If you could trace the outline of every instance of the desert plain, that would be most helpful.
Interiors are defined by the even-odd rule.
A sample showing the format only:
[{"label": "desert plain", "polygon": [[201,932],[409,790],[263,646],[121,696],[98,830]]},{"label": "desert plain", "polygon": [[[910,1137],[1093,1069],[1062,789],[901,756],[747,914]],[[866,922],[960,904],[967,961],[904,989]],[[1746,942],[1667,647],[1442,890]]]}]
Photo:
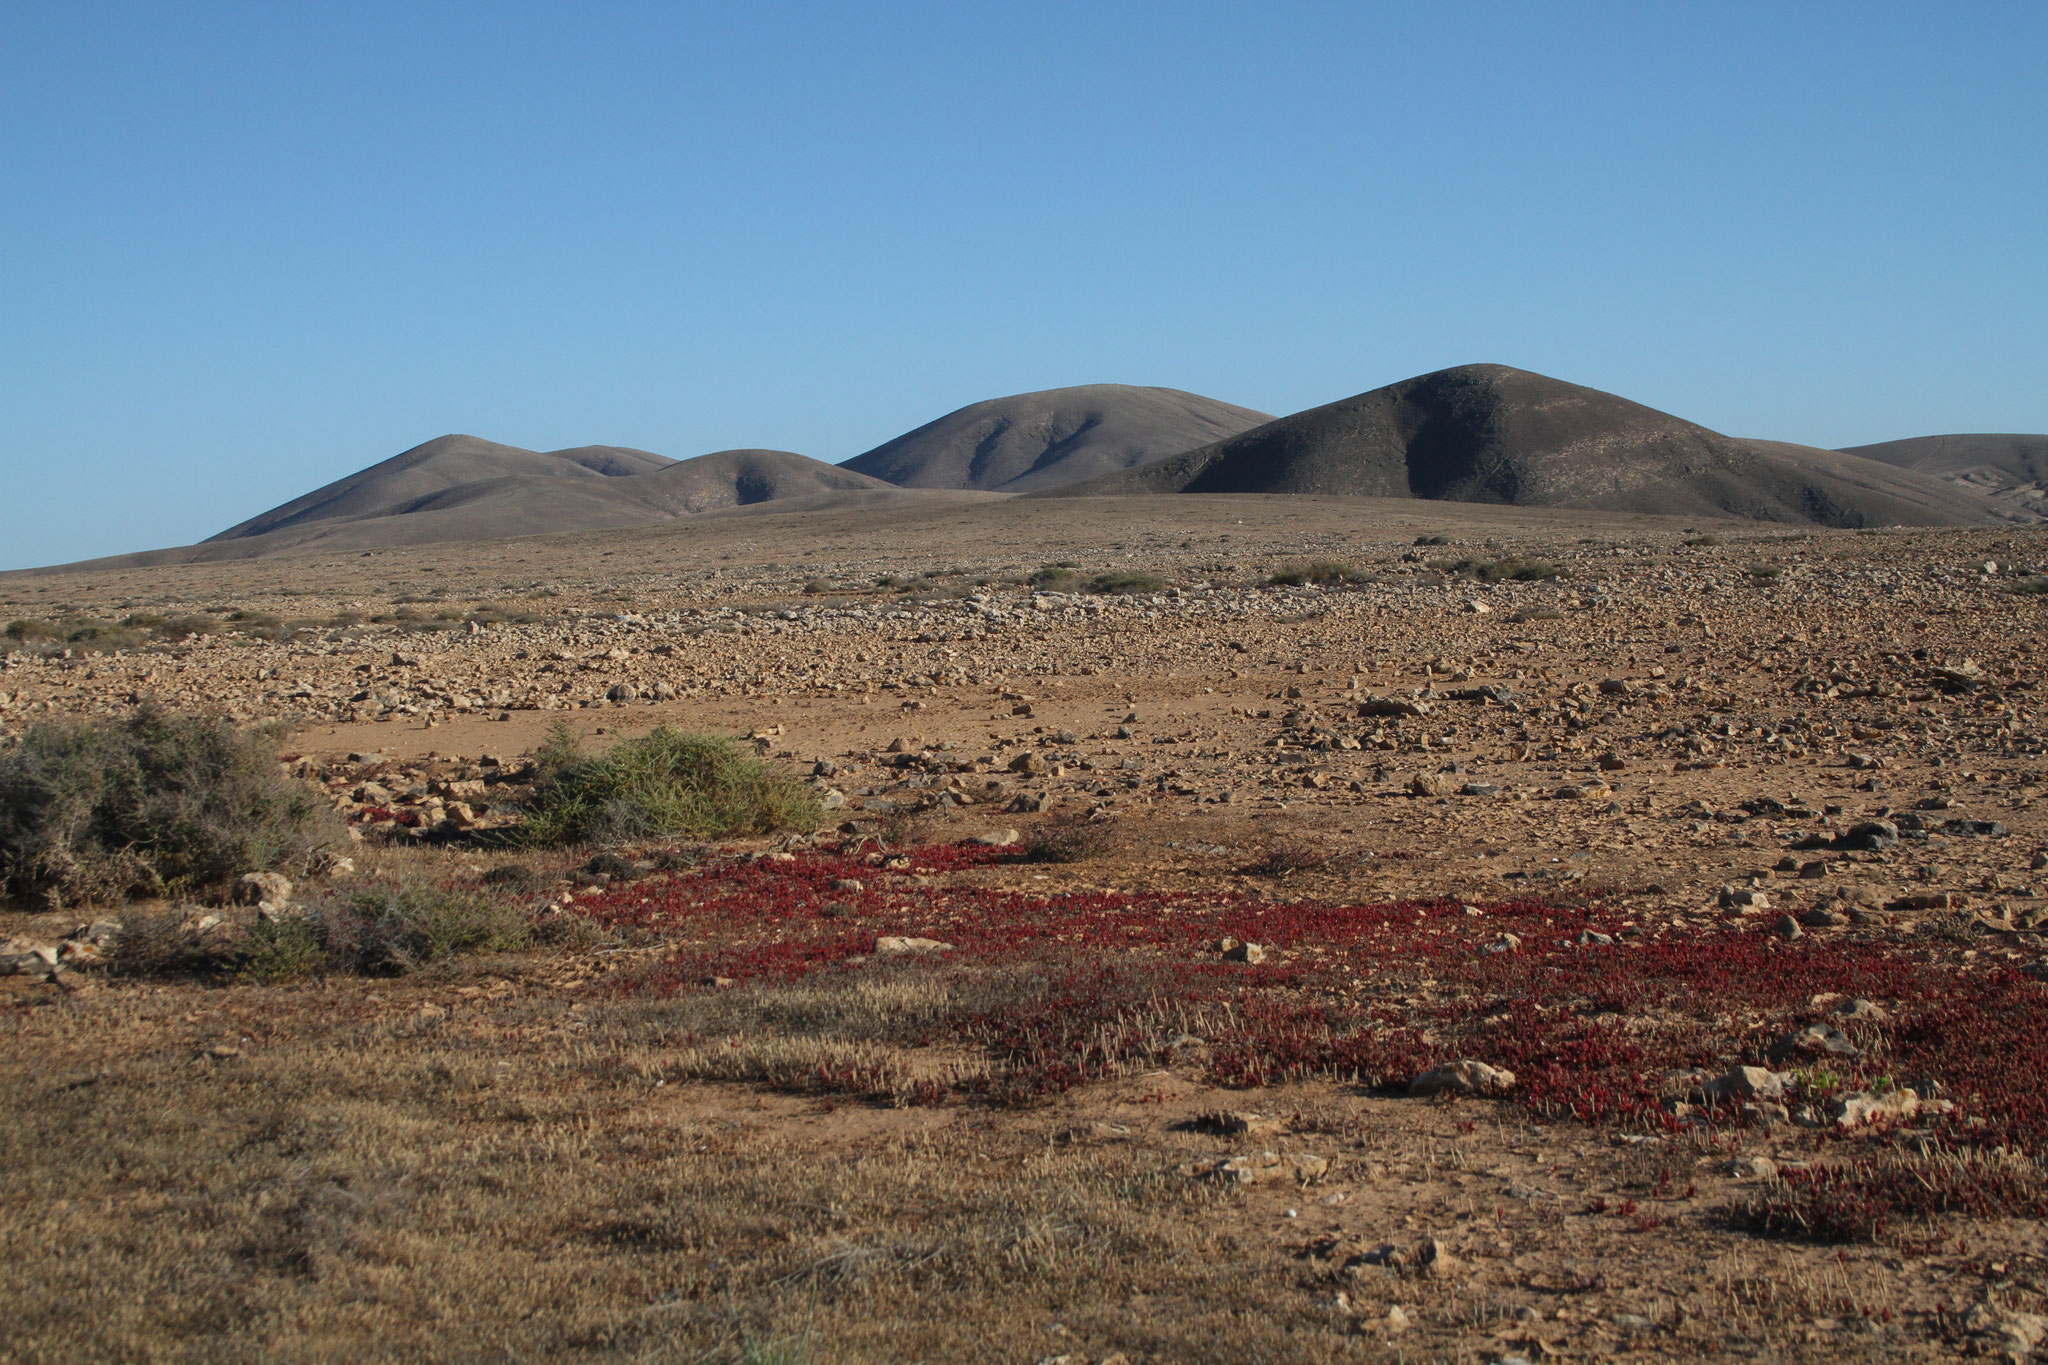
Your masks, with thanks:
[{"label": "desert plain", "polygon": [[[288,727],[282,758],[352,830],[348,867],[284,893],[311,906],[343,887],[424,882],[497,898],[544,930],[518,950],[468,952],[392,975],[121,971],[124,923],[231,939],[259,922],[253,905],[13,905],[4,916],[4,1359],[448,1359],[1174,1361],[2027,1358],[2048,1335],[2048,958],[2048,735],[2042,690],[2048,535],[2037,526],[1868,530],[1346,497],[1197,495],[928,503],[889,511],[748,511],[599,533],[0,576],[0,618],[31,621],[205,618],[189,635],[0,655],[0,728],[121,714],[144,699]],[[820,824],[763,838],[552,851],[515,842],[526,765],[556,725],[595,749],[664,725],[737,737],[819,794]]]}]

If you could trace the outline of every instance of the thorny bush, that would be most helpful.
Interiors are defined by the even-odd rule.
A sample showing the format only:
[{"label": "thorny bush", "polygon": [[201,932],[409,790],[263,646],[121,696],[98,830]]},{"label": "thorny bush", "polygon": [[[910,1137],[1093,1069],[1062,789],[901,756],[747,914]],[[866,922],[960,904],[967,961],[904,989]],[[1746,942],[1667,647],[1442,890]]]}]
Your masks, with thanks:
[{"label": "thorny bush", "polygon": [[337,843],[341,828],[316,790],[285,777],[277,761],[277,733],[268,729],[240,729],[222,717],[181,715],[147,702],[124,719],[110,722],[47,722],[31,728],[13,748],[0,752],[0,891],[55,906],[118,900],[133,895],[197,894],[222,890],[243,872],[307,869]]}]

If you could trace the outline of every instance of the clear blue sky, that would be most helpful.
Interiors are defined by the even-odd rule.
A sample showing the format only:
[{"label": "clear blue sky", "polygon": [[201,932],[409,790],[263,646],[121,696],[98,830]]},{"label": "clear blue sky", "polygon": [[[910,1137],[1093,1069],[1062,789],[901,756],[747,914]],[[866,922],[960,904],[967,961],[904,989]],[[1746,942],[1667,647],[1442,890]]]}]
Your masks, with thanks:
[{"label": "clear blue sky", "polygon": [[611,442],[678,456],[759,444],[839,461],[966,402],[1085,381],[1170,385],[1283,414],[1453,363],[1496,360],[1610,390],[1736,434],[1836,445],[1952,430],[2048,430],[2048,4],[1731,3],[929,4],[118,3],[11,0],[0,6],[0,568],[187,542],[449,430],[535,448]]}]

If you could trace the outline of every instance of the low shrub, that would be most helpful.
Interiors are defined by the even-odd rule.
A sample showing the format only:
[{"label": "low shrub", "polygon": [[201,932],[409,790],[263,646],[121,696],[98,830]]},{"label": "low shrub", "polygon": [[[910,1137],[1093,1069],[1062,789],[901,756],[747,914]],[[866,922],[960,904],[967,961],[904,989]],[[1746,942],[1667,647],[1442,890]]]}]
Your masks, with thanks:
[{"label": "low shrub", "polygon": [[0,891],[57,907],[143,895],[196,894],[223,891],[238,875],[255,870],[301,871],[340,839],[341,827],[317,792],[284,776],[277,762],[277,733],[269,729],[242,730],[217,716],[188,716],[148,703],[117,723],[54,721],[31,727],[16,747],[0,754]]},{"label": "low shrub", "polygon": [[1083,581],[1071,563],[1060,562],[1042,566],[1026,577],[1025,583],[1034,589],[1045,591],[1074,591]]},{"label": "low shrub", "polygon": [[1278,841],[1266,846],[1245,870],[1250,874],[1284,877],[1299,872],[1324,870],[1332,864],[1335,855],[1312,844],[1296,841]]},{"label": "low shrub", "polygon": [[1072,864],[1104,856],[1114,848],[1116,839],[1114,828],[1105,822],[1091,821],[1084,816],[1075,815],[1054,818],[1035,826],[1025,836],[1022,844],[1025,861],[1044,864]]},{"label": "low shrub", "polygon": [[235,957],[235,974],[250,981],[273,982],[297,979],[320,974],[327,964],[321,924],[309,918],[287,917],[258,923],[239,947]]},{"label": "low shrub", "polygon": [[364,975],[396,975],[463,953],[512,951],[529,946],[535,939],[534,919],[519,906],[484,894],[421,886],[394,886],[364,890],[321,906],[314,920],[284,920],[281,924],[315,924],[319,964],[329,970]]},{"label": "low shrub", "polygon": [[1296,586],[1313,585],[1330,586],[1362,582],[1368,576],[1356,567],[1339,561],[1318,559],[1293,563],[1283,566],[1267,579],[1268,586]]},{"label": "low shrub", "polygon": [[536,756],[537,782],[525,805],[521,839],[532,845],[613,844],[669,835],[708,839],[814,827],[823,812],[817,794],[796,779],[771,767],[733,740],[661,727],[595,755],[583,752],[566,725],[558,724]]},{"label": "low shrub", "polygon": [[1546,581],[1562,577],[1562,571],[1547,560],[1519,557],[1507,557],[1498,559],[1465,558],[1454,561],[1430,561],[1429,567],[1441,572],[1486,583],[1506,581]]},{"label": "low shrub", "polygon": [[1127,595],[1155,593],[1164,590],[1168,584],[1160,576],[1143,573],[1125,572],[1100,574],[1089,581],[1084,591],[1096,595]]},{"label": "low shrub", "polygon": [[1962,1213],[1981,1218],[2048,1215],[2048,1180],[2037,1163],[2027,1157],[1998,1154],[1936,1152],[1925,1155],[1887,1155],[1795,1170],[1733,1204],[1724,1214],[1732,1227],[1758,1234],[1827,1243],[1881,1243],[1909,1246],[1916,1240],[1907,1228],[1922,1227],[1938,1215]]},{"label": "low shrub", "polygon": [[196,930],[192,923],[193,911],[189,906],[158,910],[129,909],[121,912],[120,929],[107,953],[107,968],[112,975],[154,977],[208,975],[233,965],[237,954],[225,932]]}]

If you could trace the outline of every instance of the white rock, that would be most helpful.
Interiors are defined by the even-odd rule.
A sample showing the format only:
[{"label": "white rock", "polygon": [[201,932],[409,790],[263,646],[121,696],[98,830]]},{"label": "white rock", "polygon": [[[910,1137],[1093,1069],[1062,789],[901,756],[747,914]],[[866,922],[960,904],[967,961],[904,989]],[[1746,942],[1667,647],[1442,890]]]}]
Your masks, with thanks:
[{"label": "white rock", "polygon": [[258,871],[242,875],[236,883],[235,898],[238,903],[247,904],[271,903],[279,906],[290,901],[293,888],[292,882],[279,873]]},{"label": "white rock", "polygon": [[1427,1096],[1445,1092],[1468,1095],[1502,1094],[1512,1088],[1516,1079],[1514,1072],[1471,1059],[1460,1059],[1433,1067],[1417,1075],[1411,1082],[1408,1092],[1411,1096]]},{"label": "white rock", "polygon": [[954,945],[930,938],[901,936],[882,936],[877,938],[875,952],[886,954],[894,954],[951,951]]}]

